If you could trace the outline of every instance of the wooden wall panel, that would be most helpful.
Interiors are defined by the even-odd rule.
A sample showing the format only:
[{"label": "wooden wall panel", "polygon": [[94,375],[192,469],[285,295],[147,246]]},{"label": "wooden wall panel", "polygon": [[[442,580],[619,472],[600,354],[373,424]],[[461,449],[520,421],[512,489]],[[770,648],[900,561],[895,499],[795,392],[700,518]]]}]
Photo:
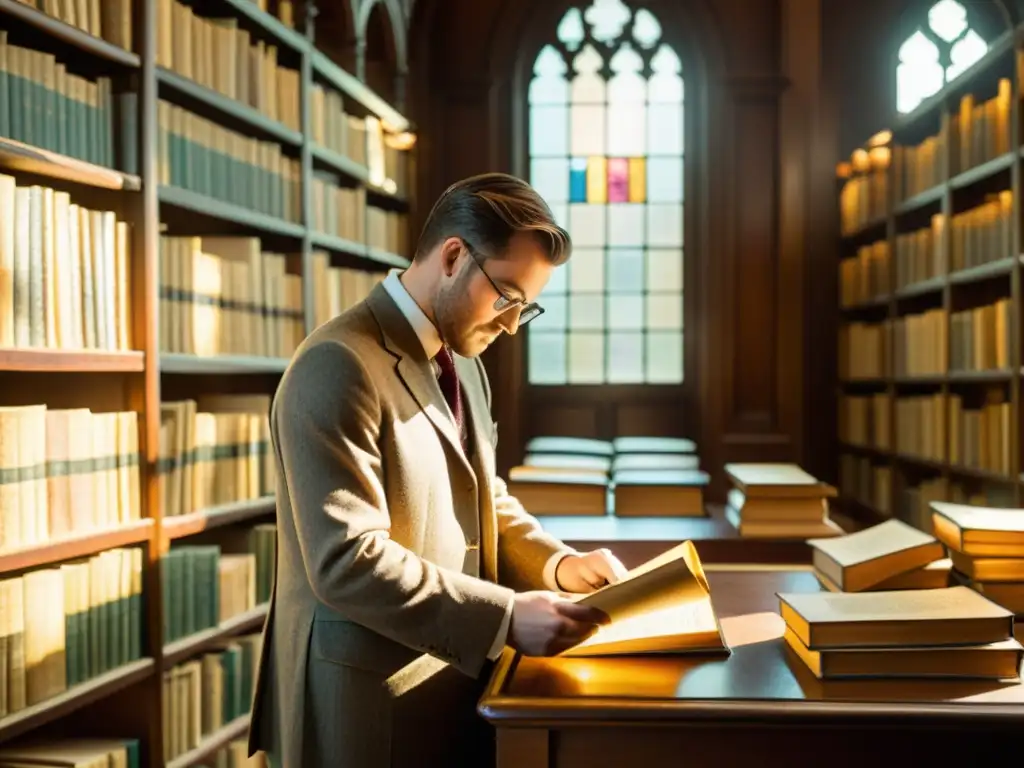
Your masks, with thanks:
[{"label": "wooden wall panel", "polygon": [[778,115],[774,98],[766,99],[763,94],[739,93],[734,109],[736,130],[733,139],[736,170],[732,179],[735,204],[733,211],[735,224],[734,264],[728,270],[728,298],[734,318],[730,334],[724,339],[732,362],[730,396],[727,414],[728,430],[742,432],[762,432],[773,428],[776,380],[769,373],[775,369],[777,338],[773,330],[777,323],[777,276],[775,232],[776,224],[776,136]]}]

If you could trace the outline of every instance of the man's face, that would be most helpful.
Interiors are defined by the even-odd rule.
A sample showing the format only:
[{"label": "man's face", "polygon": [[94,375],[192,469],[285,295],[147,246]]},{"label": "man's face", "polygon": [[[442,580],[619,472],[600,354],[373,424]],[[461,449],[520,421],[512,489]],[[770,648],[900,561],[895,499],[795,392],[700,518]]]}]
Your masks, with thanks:
[{"label": "man's face", "polygon": [[435,310],[435,317],[442,337],[455,353],[465,357],[474,357],[480,354],[503,332],[514,334],[518,329],[521,307],[516,305],[500,312],[502,295],[508,300],[535,301],[550,278],[553,268],[541,247],[532,236],[517,233],[510,241],[505,258],[482,258],[491,254],[477,254],[483,264],[476,263],[468,248],[455,238],[460,245],[452,277],[442,285]]}]

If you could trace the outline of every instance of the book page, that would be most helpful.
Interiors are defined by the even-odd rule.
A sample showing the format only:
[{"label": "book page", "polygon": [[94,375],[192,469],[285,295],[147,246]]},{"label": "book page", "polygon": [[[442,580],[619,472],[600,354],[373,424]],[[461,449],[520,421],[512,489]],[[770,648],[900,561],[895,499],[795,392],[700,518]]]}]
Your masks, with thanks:
[{"label": "book page", "polygon": [[561,655],[569,656],[599,654],[610,652],[669,652],[689,648],[718,648],[724,645],[720,638],[718,625],[710,598],[706,597],[687,603],[671,605],[649,613],[634,616],[602,627],[591,637],[566,651]]},{"label": "book page", "polygon": [[708,599],[709,589],[694,548],[692,542],[687,541],[632,570],[620,581],[606,586],[594,592],[581,595],[576,598],[576,602],[597,607],[606,613],[614,624],[638,615],[654,613],[669,609],[677,609],[683,605]]}]

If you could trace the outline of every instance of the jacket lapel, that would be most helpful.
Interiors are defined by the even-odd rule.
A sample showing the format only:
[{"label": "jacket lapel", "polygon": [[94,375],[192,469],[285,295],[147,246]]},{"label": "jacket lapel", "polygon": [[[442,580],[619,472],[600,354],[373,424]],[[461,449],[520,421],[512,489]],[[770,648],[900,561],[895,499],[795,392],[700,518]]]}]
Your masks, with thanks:
[{"label": "jacket lapel", "polygon": [[477,384],[480,375],[476,361],[455,355],[455,365],[462,387],[468,432],[471,440],[470,461],[477,480],[480,523],[482,575],[492,580],[497,581],[497,531],[492,478],[495,470],[494,453],[488,428],[492,423],[482,388]]},{"label": "jacket lapel", "polygon": [[473,470],[461,447],[461,441],[430,363],[415,332],[382,285],[376,285],[367,298],[368,304],[382,330],[382,341],[384,346],[396,359],[396,372],[421,409],[432,423],[466,471],[472,475]]}]

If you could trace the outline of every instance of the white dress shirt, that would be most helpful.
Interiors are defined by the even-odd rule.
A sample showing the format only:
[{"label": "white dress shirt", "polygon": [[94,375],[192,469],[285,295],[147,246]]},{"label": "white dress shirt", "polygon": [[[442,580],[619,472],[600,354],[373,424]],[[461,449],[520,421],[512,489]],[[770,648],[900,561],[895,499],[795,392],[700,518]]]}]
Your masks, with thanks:
[{"label": "white dress shirt", "polygon": [[[443,343],[436,328],[408,292],[400,279],[401,270],[392,269],[383,282],[383,286],[396,303],[399,309],[410,323],[417,335],[433,368],[436,378],[439,374],[439,368],[434,358],[440,350]],[[489,659],[494,660],[499,657],[506,643],[514,602],[510,599],[504,619],[488,654]],[[548,589],[555,591],[561,591],[556,579],[557,566],[565,553],[557,553],[548,560],[543,571],[543,580]],[[454,419],[449,408],[449,415]]]}]

